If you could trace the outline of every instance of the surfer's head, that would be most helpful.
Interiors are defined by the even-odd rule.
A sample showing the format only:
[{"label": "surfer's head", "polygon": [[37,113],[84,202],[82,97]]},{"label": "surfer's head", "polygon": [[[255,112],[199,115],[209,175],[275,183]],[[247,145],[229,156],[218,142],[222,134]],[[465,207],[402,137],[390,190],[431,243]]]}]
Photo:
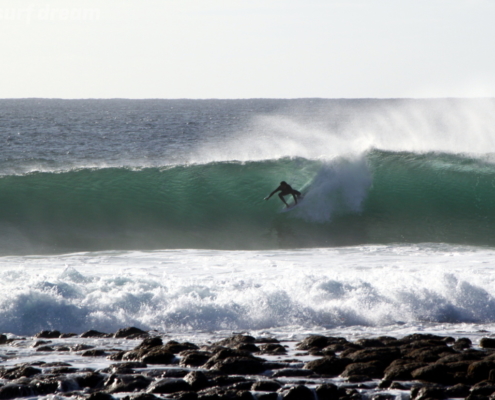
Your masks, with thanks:
[{"label": "surfer's head", "polygon": [[284,186],[288,184],[284,181],[283,181],[279,183],[281,184],[279,185],[284,185]]}]

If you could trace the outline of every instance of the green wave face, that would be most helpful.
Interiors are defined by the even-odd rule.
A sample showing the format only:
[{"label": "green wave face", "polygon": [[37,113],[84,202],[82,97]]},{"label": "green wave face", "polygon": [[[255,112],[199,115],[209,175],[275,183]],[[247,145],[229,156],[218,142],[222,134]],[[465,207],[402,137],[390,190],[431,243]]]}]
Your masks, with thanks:
[{"label": "green wave face", "polygon": [[[495,165],[479,159],[456,155],[436,154],[392,153],[373,151],[361,157],[338,158],[328,161],[300,159],[285,159],[245,163],[227,162],[134,170],[124,168],[84,169],[55,173],[34,173],[0,178],[0,254],[23,254],[126,249],[209,248],[218,249],[263,249],[401,242],[444,242],[495,246]],[[283,205],[276,195],[266,202],[262,199],[276,188],[283,179],[306,195],[299,207],[287,213],[280,213]]]}]

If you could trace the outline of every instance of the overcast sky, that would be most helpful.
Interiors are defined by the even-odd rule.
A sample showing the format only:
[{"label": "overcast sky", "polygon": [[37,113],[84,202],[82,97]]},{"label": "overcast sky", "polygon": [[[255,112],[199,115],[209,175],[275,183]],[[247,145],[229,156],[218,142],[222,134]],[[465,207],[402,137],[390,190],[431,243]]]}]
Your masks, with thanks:
[{"label": "overcast sky", "polygon": [[0,98],[39,97],[75,98],[292,98],[298,97],[355,98],[495,96],[495,0],[97,0],[0,0]]}]

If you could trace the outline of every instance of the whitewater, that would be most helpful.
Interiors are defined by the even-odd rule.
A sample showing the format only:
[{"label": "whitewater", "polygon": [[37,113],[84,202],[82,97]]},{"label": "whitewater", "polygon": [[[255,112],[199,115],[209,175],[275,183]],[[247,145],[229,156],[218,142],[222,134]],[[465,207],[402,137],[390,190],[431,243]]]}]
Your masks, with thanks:
[{"label": "whitewater", "polygon": [[[29,335],[48,329],[79,333],[91,329],[112,332],[125,326],[194,337],[221,332],[259,332],[290,337],[312,333],[347,335],[403,335],[417,331],[470,336],[495,329],[495,161],[495,101],[488,99],[386,100],[65,100],[27,99],[0,101],[0,305],[0,332],[12,335]],[[263,200],[283,179],[305,194],[304,204],[290,212],[281,214],[282,204],[276,195],[267,202]]]}]

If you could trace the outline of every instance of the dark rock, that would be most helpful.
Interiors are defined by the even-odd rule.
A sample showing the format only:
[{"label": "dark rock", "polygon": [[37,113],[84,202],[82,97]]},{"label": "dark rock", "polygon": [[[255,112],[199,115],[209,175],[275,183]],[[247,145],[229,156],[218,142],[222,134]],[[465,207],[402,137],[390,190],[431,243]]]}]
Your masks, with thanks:
[{"label": "dark rock", "polygon": [[337,386],[333,384],[329,383],[325,383],[321,385],[320,385],[315,388],[315,392],[318,400],[331,400],[338,399],[339,397],[339,392]]},{"label": "dark rock", "polygon": [[252,343],[242,343],[234,346],[235,350],[236,349],[247,351],[253,353],[255,353],[260,352],[260,348],[254,344]]},{"label": "dark rock", "polygon": [[37,352],[51,352],[55,350],[53,347],[49,346],[41,346],[36,349]]},{"label": "dark rock", "polygon": [[175,341],[169,341],[162,347],[168,351],[174,354],[177,354],[183,351],[188,350],[198,350],[199,348],[198,346],[192,343],[185,342],[183,343],[179,343]]},{"label": "dark rock", "polygon": [[32,347],[34,348],[44,345],[51,343],[52,341],[39,340],[34,343]]},{"label": "dark rock", "polygon": [[308,369],[314,372],[322,375],[335,376],[340,375],[351,362],[349,359],[345,359],[333,357],[325,357],[315,360],[309,362],[304,365],[304,369]]},{"label": "dark rock", "polygon": [[[130,399],[128,400],[160,400],[162,399],[150,393],[138,393],[140,394],[130,397]],[[127,398],[125,397],[122,399],[124,400]],[[183,400],[185,400],[184,398]],[[197,399],[197,396],[196,397]]]},{"label": "dark rock", "polygon": [[71,347],[70,346],[71,351],[77,352],[78,351],[82,351],[92,349],[95,347],[90,345],[84,344],[78,344]]},{"label": "dark rock", "polygon": [[[368,348],[360,350],[355,351],[345,356],[354,362],[359,362],[361,363],[373,361],[380,361],[384,363],[389,364],[395,360],[401,357],[401,353],[399,349],[394,347],[381,347],[377,348]],[[341,353],[341,358],[343,355]]]},{"label": "dark rock", "polygon": [[105,354],[107,353],[103,350],[97,349],[93,349],[91,350],[87,350],[81,353],[81,356],[86,357],[99,357],[107,355]]},{"label": "dark rock", "polygon": [[341,376],[346,378],[350,378],[355,375],[365,375],[368,377],[379,379],[383,377],[384,371],[386,366],[383,362],[379,361],[372,361],[364,363],[352,363],[347,366],[341,375]]},{"label": "dark rock", "polygon": [[256,341],[254,337],[248,335],[244,335],[238,334],[240,335],[235,335],[229,338],[224,339],[216,343],[215,344],[219,346],[225,346],[230,347],[235,346],[239,344],[246,343],[253,343],[253,345]]},{"label": "dark rock", "polygon": [[370,348],[383,347],[385,346],[383,342],[381,340],[375,339],[360,339],[354,342],[357,344],[365,348]]},{"label": "dark rock", "polygon": [[257,400],[278,400],[278,394],[276,393],[265,393],[263,394],[259,394],[256,396]]},{"label": "dark rock", "polygon": [[248,374],[257,374],[265,371],[265,367],[261,359],[246,357],[229,357],[215,363],[210,369],[224,373],[229,374],[239,374],[243,375]]},{"label": "dark rock", "polygon": [[101,332],[94,330],[90,330],[80,335],[81,338],[104,338],[111,337],[111,335]]},{"label": "dark rock", "polygon": [[96,392],[91,394],[85,399],[88,400],[115,400],[115,398],[109,394],[104,392]]},{"label": "dark rock", "polygon": [[151,383],[151,379],[145,377],[141,375],[113,375],[105,382],[105,388],[108,393],[128,392],[132,392],[136,390],[143,390],[147,388]]},{"label": "dark rock", "polygon": [[456,385],[449,387],[445,389],[446,396],[449,398],[464,398],[468,396],[470,392],[470,386],[468,386],[464,384],[456,384]]},{"label": "dark rock", "polygon": [[236,383],[245,382],[247,381],[246,378],[239,376],[231,376],[221,375],[213,378],[212,377],[210,386],[228,386],[236,384]]},{"label": "dark rock", "polygon": [[147,364],[146,364],[142,362],[134,361],[136,362],[124,362],[116,364],[111,364],[110,367],[113,368],[123,368],[130,369],[147,368]]},{"label": "dark rock", "polygon": [[142,343],[137,346],[134,350],[146,349],[150,349],[154,347],[161,346],[163,345],[163,340],[159,337],[153,337],[151,338],[147,338],[142,341]]},{"label": "dark rock", "polygon": [[470,364],[467,371],[466,377],[470,382],[475,383],[488,379],[489,377],[490,370],[495,369],[495,361],[486,361],[476,361]]},{"label": "dark rock", "polygon": [[471,394],[476,395],[482,395],[486,396],[490,395],[495,392],[495,384],[492,382],[486,381],[482,381],[472,386],[471,390]]},{"label": "dark rock", "polygon": [[358,383],[362,382],[371,381],[372,379],[373,378],[367,375],[352,375],[348,377],[347,376],[347,381],[353,383]]},{"label": "dark rock", "polygon": [[141,357],[140,360],[141,361],[148,364],[170,364],[175,358],[174,354],[173,354],[166,349],[166,346],[158,346],[152,348]]},{"label": "dark rock", "polygon": [[61,334],[59,331],[55,330],[51,331],[42,331],[36,334],[34,337],[39,338],[58,338],[62,335]]},{"label": "dark rock", "polygon": [[273,377],[305,377],[313,375],[315,373],[311,370],[305,369],[295,369],[288,368],[284,369],[278,370],[273,374]]},{"label": "dark rock", "polygon": [[60,338],[69,338],[77,336],[77,334],[75,333],[62,333],[60,336]]},{"label": "dark rock", "polygon": [[281,388],[282,386],[281,384],[275,381],[267,380],[262,380],[264,381],[259,381],[252,384],[251,389],[253,391],[275,392]]},{"label": "dark rock", "polygon": [[0,334],[0,345],[6,344],[8,341],[8,339],[6,335],[2,334]]},{"label": "dark rock", "polygon": [[34,395],[32,388],[26,385],[18,384],[7,384],[7,385],[0,387],[0,399],[14,399],[20,397],[25,397]]},{"label": "dark rock", "polygon": [[445,399],[447,395],[446,394],[444,388],[440,386],[433,386],[435,385],[430,386],[418,386],[411,388],[411,399],[415,400],[438,399],[438,400]]},{"label": "dark rock", "polygon": [[189,350],[182,353],[181,354],[180,366],[189,366],[198,367],[204,365],[212,355],[210,352],[202,351]]},{"label": "dark rock", "polygon": [[300,350],[308,350],[313,348],[317,348],[322,349],[333,343],[329,343],[329,338],[325,336],[317,335],[311,335],[296,345],[296,348]]},{"label": "dark rock", "polygon": [[135,338],[147,336],[149,335],[148,332],[147,332],[135,327],[127,327],[129,328],[124,328],[120,329],[114,334],[114,338],[127,338],[131,337]]},{"label": "dark rock", "polygon": [[41,373],[42,371],[40,369],[29,366],[18,366],[20,367],[16,367],[2,371],[0,371],[0,375],[2,378],[11,380],[16,379],[23,377],[31,377]]},{"label": "dark rock", "polygon": [[102,387],[104,382],[105,378],[102,374],[94,372],[91,372],[81,376],[75,378],[78,384],[81,388],[89,388],[93,389],[98,387]]},{"label": "dark rock", "polygon": [[207,377],[203,372],[199,371],[191,371],[183,378],[185,382],[187,382],[193,390],[198,391],[205,388],[209,386],[209,381]]},{"label": "dark rock", "polygon": [[411,372],[419,368],[424,367],[429,364],[423,363],[411,362],[407,360],[398,359],[393,362],[385,369],[384,374],[384,379],[393,381],[394,380],[403,380],[403,381],[412,379]]},{"label": "dark rock", "polygon": [[149,387],[148,392],[153,393],[160,393],[164,394],[167,393],[184,392],[191,391],[191,387],[185,380],[181,379],[164,379],[157,382],[155,382]]},{"label": "dark rock", "polygon": [[244,357],[255,358],[248,352],[234,349],[226,348],[222,348],[218,351],[204,364],[204,368],[208,369],[212,367],[219,361],[231,357]]},{"label": "dark rock", "polygon": [[434,362],[441,358],[450,354],[456,353],[457,352],[447,345],[439,345],[441,346],[425,347],[427,348],[422,347],[408,352],[404,354],[404,358],[408,358],[417,362]]},{"label": "dark rock", "polygon": [[453,346],[453,348],[457,350],[461,350],[469,348],[471,348],[472,345],[472,341],[468,338],[460,338],[456,340]]},{"label": "dark rock", "polygon": [[118,351],[116,352],[111,354],[107,356],[107,359],[115,361],[121,361],[126,353],[128,352],[124,351]]},{"label": "dark rock", "polygon": [[495,338],[482,338],[480,341],[480,347],[485,348],[495,348]]},{"label": "dark rock", "polygon": [[436,361],[436,363],[449,363],[463,361],[474,361],[481,360],[484,356],[483,352],[479,351],[468,351],[470,352],[466,352],[448,355],[441,358]]},{"label": "dark rock", "polygon": [[265,344],[260,346],[259,348],[262,353],[267,354],[284,354],[287,352],[285,347],[279,344],[275,343],[268,343],[270,344]]},{"label": "dark rock", "polygon": [[57,379],[53,379],[47,378],[49,379],[35,379],[30,382],[31,389],[32,387],[34,391],[34,392],[38,394],[39,395],[45,395],[54,393],[57,389],[59,385],[59,383]]},{"label": "dark rock", "polygon": [[445,364],[432,364],[427,366],[419,368],[411,372],[411,376],[415,379],[433,383],[437,383],[449,385],[452,385],[456,383],[454,380],[453,374],[447,369]]},{"label": "dark rock", "polygon": [[[171,398],[178,400],[197,400],[198,398],[198,394],[195,392],[189,391],[185,391],[187,392],[178,392],[171,395]],[[158,399],[160,398],[155,398]]]},{"label": "dark rock", "polygon": [[282,398],[285,400],[314,400],[314,396],[312,390],[303,385],[297,385],[299,386],[292,387],[287,390],[282,392]]}]

